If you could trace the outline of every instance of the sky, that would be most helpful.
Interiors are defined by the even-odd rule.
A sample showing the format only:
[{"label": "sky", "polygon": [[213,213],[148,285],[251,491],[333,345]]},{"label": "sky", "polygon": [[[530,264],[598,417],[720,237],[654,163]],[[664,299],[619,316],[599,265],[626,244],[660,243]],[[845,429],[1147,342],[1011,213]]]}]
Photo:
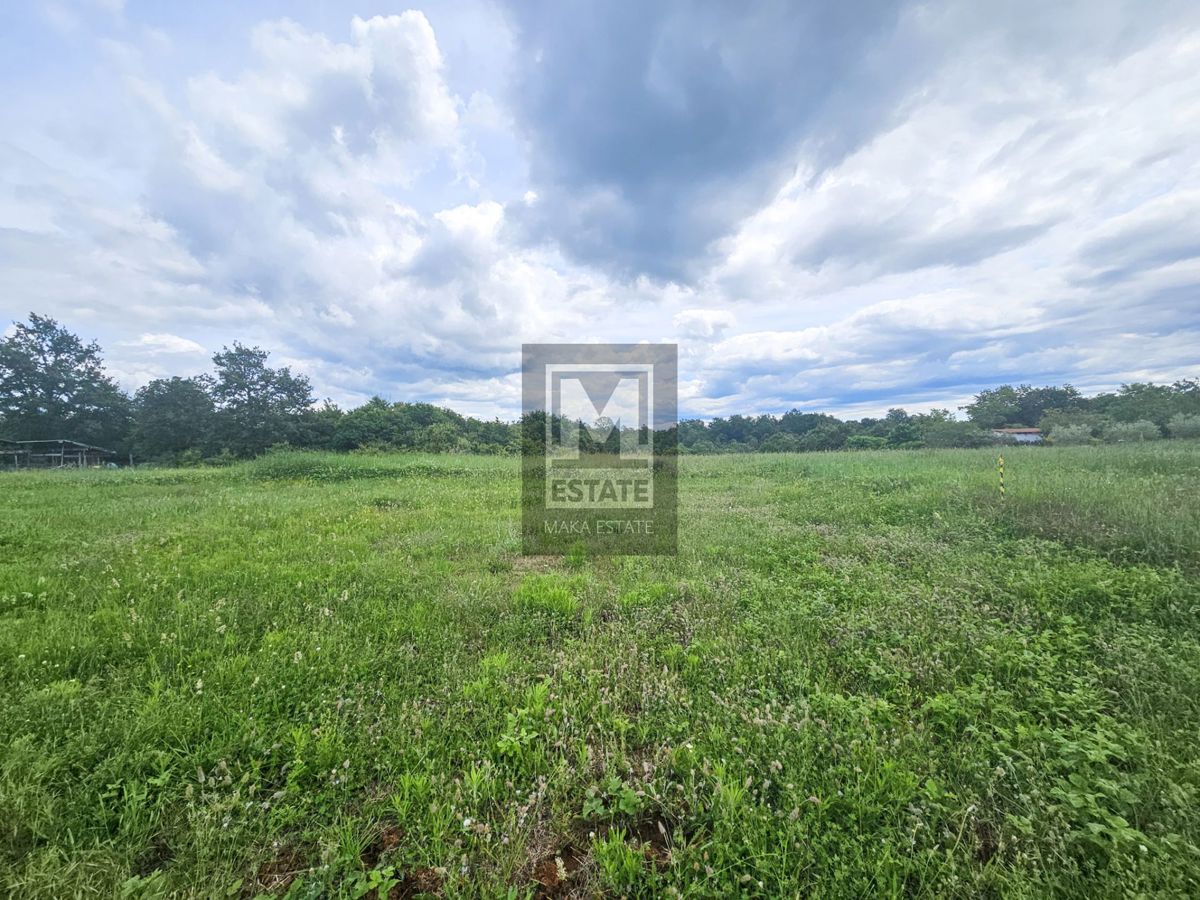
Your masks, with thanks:
[{"label": "sky", "polygon": [[473,416],[513,418],[519,409],[522,342],[678,342],[681,415],[704,417],[801,409],[854,417],[964,405],[977,391],[1003,383],[1072,384],[1090,394],[1131,382],[1200,377],[1200,5],[1193,2],[831,3],[462,2],[398,5],[306,1],[185,4],[113,0],[2,1],[0,25],[0,329],[37,311],[102,344],[108,370],[131,392],[154,378],[209,371],[212,354],[235,340],[269,349],[274,363],[308,375],[318,396],[351,407],[372,397],[441,404]]}]

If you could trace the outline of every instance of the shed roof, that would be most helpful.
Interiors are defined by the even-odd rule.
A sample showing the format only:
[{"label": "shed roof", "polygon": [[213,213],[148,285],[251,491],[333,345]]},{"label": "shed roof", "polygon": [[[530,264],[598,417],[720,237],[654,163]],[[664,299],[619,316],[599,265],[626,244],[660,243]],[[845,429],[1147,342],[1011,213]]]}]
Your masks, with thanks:
[{"label": "shed roof", "polygon": [[21,447],[26,447],[32,450],[44,445],[60,446],[65,448],[69,447],[75,449],[88,450],[102,453],[115,455],[115,451],[108,449],[68,439],[40,439],[36,440],[5,441]]}]

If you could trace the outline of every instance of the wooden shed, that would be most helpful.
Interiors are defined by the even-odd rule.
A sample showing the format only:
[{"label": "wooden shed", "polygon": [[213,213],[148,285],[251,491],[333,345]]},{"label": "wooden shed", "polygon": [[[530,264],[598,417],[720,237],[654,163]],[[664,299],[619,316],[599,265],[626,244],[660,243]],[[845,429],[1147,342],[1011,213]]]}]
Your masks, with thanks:
[{"label": "wooden shed", "polygon": [[51,440],[0,441],[0,466],[7,468],[84,468],[115,463],[116,452],[111,450],[72,440],[55,439]]}]

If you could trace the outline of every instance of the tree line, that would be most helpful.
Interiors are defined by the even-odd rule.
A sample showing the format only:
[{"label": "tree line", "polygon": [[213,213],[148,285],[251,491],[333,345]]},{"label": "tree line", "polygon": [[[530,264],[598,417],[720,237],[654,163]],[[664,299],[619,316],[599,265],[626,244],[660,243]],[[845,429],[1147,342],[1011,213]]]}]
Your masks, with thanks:
[{"label": "tree line", "polygon": [[[521,423],[481,420],[425,403],[393,402],[377,397],[346,411],[328,401],[317,404],[308,378],[285,367],[271,368],[267,351],[235,342],[214,355],[212,372],[155,380],[129,395],[105,372],[100,345],[83,340],[51,318],[33,314],[0,341],[0,437],[12,440],[71,439],[111,449],[142,461],[184,465],[252,457],[274,446],[348,451],[378,448],[435,452],[516,453],[522,445]],[[1001,440],[992,430],[1005,427],[1041,427],[1055,443],[1150,440],[1166,437],[1200,437],[1200,382],[1185,379],[1170,385],[1126,384],[1117,391],[1086,398],[1073,387],[1004,386],[981,392],[964,408],[964,421],[945,408],[914,415],[896,407],[883,417],[843,420],[831,415],[793,410],[784,414],[682,420],[673,436],[684,453],[787,452],[891,448],[984,446]]]},{"label": "tree line", "polygon": [[705,421],[689,419],[680,423],[679,445],[693,452],[769,452],[934,447],[967,449],[1010,441],[994,432],[1004,428],[1040,428],[1047,439],[1057,444],[1142,441],[1171,437],[1200,437],[1200,381],[1189,379],[1166,385],[1135,383],[1122,385],[1118,391],[1085,397],[1073,386],[1006,385],[980,392],[962,410],[966,419],[957,419],[950,409],[935,409],[927,413],[911,414],[901,408],[890,409],[884,417],[842,420],[830,415],[793,410],[780,416],[733,416]]}]

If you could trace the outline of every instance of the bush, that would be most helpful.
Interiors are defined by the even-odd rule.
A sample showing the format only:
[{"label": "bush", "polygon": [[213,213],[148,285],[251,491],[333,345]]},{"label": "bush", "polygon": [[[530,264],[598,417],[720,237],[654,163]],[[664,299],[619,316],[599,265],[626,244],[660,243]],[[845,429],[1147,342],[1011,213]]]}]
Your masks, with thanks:
[{"label": "bush", "polygon": [[1076,425],[1064,425],[1055,427],[1050,436],[1054,444],[1067,445],[1075,445],[1091,443],[1093,436],[1091,426],[1081,424]]},{"label": "bush", "polygon": [[866,450],[881,449],[887,447],[887,441],[884,437],[860,434],[849,437],[846,441],[844,447],[849,450]]},{"label": "bush", "polygon": [[799,438],[792,434],[778,433],[766,439],[759,447],[759,451],[767,453],[788,452],[798,452],[803,449]]},{"label": "bush", "polygon": [[274,448],[244,465],[245,471],[252,480],[300,480],[316,482],[338,482],[362,479],[417,477],[451,477],[469,474],[466,470],[420,461],[411,461],[405,453],[381,454],[338,453]]},{"label": "bush", "polygon": [[1139,420],[1134,422],[1113,424],[1106,429],[1103,436],[1106,442],[1134,442],[1159,439],[1162,435],[1160,429],[1152,422],[1145,420]]},{"label": "bush", "polygon": [[945,421],[935,423],[924,429],[924,439],[927,446],[938,448],[976,448],[994,445],[998,442],[994,435],[970,422]]},{"label": "bush", "polygon": [[1200,415],[1194,415],[1176,414],[1167,425],[1170,436],[1176,438],[1200,438]]}]

